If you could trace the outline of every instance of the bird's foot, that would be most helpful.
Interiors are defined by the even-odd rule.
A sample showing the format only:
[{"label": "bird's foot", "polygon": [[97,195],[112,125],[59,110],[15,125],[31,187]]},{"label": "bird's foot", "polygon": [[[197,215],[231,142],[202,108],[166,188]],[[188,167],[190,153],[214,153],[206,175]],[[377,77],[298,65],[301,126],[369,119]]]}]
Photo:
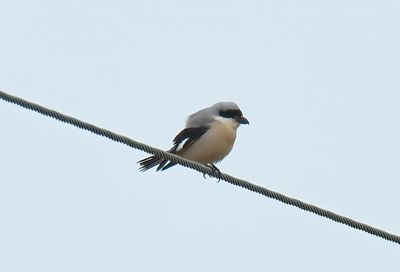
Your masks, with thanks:
[{"label": "bird's foot", "polygon": [[[210,163],[211,164],[206,164],[207,167],[211,168],[212,172],[214,175],[215,176],[219,179],[218,180],[217,182],[219,182],[221,178],[221,172],[214,164]],[[206,175],[204,172],[203,176],[206,180]],[[210,174],[209,176],[211,177]]]}]

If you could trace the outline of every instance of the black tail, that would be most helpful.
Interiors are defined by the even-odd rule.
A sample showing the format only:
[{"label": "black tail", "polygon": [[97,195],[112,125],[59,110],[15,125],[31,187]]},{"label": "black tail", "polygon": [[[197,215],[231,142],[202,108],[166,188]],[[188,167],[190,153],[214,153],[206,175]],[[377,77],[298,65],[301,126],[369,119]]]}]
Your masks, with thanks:
[{"label": "black tail", "polygon": [[158,165],[157,170],[157,171],[161,170],[165,170],[177,164],[172,162],[171,162],[163,158],[162,158],[155,155],[148,157],[137,162],[141,165],[140,166],[139,170],[143,172],[148,170]]}]

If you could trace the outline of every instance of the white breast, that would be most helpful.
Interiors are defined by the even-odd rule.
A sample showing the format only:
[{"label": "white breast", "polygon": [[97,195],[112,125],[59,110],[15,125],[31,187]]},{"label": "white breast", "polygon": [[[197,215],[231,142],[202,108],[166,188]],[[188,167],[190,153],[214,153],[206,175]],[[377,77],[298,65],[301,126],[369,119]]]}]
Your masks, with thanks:
[{"label": "white breast", "polygon": [[205,164],[210,163],[214,163],[222,160],[225,156],[229,154],[233,147],[235,141],[237,125],[228,121],[223,121],[218,119],[213,122],[209,130],[197,141],[191,145],[188,149],[183,152],[182,157]]}]

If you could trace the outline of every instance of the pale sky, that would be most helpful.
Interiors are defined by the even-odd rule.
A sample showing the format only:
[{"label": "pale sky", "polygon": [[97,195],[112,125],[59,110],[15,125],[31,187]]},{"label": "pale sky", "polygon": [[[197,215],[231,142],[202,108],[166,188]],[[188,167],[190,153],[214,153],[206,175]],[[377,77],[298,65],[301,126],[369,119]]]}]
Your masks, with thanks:
[{"label": "pale sky", "polygon": [[[400,2],[395,1],[133,1],[0,1],[0,89],[64,113],[157,147],[168,149],[174,136],[183,128],[186,116],[219,101],[236,101],[252,125],[239,128],[235,147],[229,156],[218,165],[222,171],[396,234],[400,235],[399,199],[400,183],[400,79]],[[200,173],[178,166],[161,173],[152,172],[140,173],[136,162],[147,154],[4,102],[0,101],[1,142],[0,171],[0,271],[363,271],[399,271],[400,246],[275,201],[215,179],[204,179]]]}]

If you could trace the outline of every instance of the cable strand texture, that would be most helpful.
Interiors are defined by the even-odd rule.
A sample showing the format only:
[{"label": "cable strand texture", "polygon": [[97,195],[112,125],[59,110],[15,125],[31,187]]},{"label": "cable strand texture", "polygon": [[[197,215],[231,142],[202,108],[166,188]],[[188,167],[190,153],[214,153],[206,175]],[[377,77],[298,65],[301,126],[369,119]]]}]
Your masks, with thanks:
[{"label": "cable strand texture", "polygon": [[[216,177],[216,174],[210,168],[196,162],[190,161],[178,156],[164,151],[115,133],[106,129],[98,127],[89,123],[79,120],[75,118],[47,108],[37,104],[6,93],[0,90],[0,98],[5,101],[15,104],[27,109],[31,110],[60,121],[88,131],[100,136],[102,136],[136,149],[143,151],[150,154],[162,157],[186,167],[208,175]],[[260,194],[298,208],[332,220],[334,221],[379,237],[395,243],[400,244],[400,236],[393,234],[369,225],[357,221],[330,211],[282,194],[252,183],[242,179],[239,179],[225,173],[221,173],[220,179],[232,184]]]}]

